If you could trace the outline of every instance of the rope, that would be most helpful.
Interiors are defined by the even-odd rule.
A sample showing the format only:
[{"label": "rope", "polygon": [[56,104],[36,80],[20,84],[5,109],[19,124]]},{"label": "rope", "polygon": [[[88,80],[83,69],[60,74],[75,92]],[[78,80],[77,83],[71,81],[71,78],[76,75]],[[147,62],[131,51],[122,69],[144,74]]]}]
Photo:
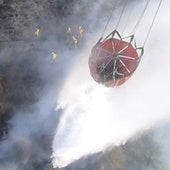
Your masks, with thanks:
[{"label": "rope", "polygon": [[[112,8],[110,16],[109,16],[104,28],[104,29],[101,35],[101,39],[102,39],[107,28],[113,15],[114,9],[115,9],[113,5],[113,8]],[[118,1],[117,0],[117,2],[118,2]]]},{"label": "rope", "polygon": [[[106,23],[103,31],[101,35],[101,39],[102,39],[107,28],[110,22],[113,15],[113,14],[115,7],[116,5],[117,7],[118,1],[118,0],[117,1],[117,2],[115,6],[114,5],[111,11],[111,13]],[[116,31],[119,25],[124,12],[127,5],[127,1],[125,4],[124,2],[124,5],[120,15],[118,21],[116,25],[115,29]]]},{"label": "rope", "polygon": [[120,35],[123,37],[127,24],[132,14],[133,5],[132,7],[131,5],[131,8],[127,18],[125,22],[124,26]]},{"label": "rope", "polygon": [[143,18],[149,3],[151,0],[147,0],[143,10],[136,24],[133,29],[131,34],[134,34],[138,27],[142,19]]},{"label": "rope", "polygon": [[160,0],[155,14],[154,16],[151,24],[148,32],[145,40],[143,44],[143,47],[145,45],[148,39],[152,29],[154,23],[157,15],[161,6],[163,0]]},{"label": "rope", "polygon": [[120,15],[118,21],[116,25],[115,29],[116,31],[119,25],[123,15],[125,11],[125,9],[127,5],[127,1],[125,2]]},{"label": "rope", "polygon": [[[123,9],[122,7],[122,11],[116,26],[115,29],[116,31],[119,25],[123,15],[125,11],[125,9],[127,5],[127,0],[124,4]],[[119,47],[120,43],[120,41],[116,46],[116,48]],[[120,36],[121,36],[121,35],[120,34]]]}]

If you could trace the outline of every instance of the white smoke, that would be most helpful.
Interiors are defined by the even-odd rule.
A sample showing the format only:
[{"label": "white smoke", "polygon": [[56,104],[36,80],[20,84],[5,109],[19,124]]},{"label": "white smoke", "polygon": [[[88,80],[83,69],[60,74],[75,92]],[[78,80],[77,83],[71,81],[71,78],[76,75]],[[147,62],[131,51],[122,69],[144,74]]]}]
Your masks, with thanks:
[{"label": "white smoke", "polygon": [[[64,108],[64,112],[62,116],[53,141],[53,167],[63,167],[84,156],[106,149],[110,145],[114,146],[124,143],[129,138],[141,131],[145,130],[161,122],[170,118],[170,108],[169,104],[170,92],[169,90],[170,84],[169,76],[170,72],[169,61],[170,63],[168,47],[170,40],[167,36],[170,25],[167,24],[166,18],[170,16],[169,7],[168,9],[169,1],[164,1],[156,21],[147,45],[145,49],[145,53],[139,66],[139,67],[131,79],[122,86],[114,88],[107,88],[94,82],[90,75],[88,67],[88,57],[90,53],[90,49],[96,37],[92,34],[91,42],[78,57],[78,60],[74,67],[67,78],[60,93],[59,100],[57,108]],[[147,19],[140,28],[145,30],[145,26],[149,21]],[[141,36],[146,36],[146,32],[138,36],[140,38],[144,38]],[[156,5],[155,2],[151,5]]]}]

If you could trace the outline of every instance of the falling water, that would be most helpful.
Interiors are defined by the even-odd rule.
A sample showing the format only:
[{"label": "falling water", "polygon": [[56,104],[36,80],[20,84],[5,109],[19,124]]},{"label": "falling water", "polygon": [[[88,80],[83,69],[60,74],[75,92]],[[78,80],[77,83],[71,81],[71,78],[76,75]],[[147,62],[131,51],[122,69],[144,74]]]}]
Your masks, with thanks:
[{"label": "falling water", "polygon": [[[170,81],[169,77],[170,71],[169,63],[170,61],[168,48],[168,44],[170,44],[170,38],[167,38],[166,34],[170,26],[169,24],[165,29],[161,26],[167,24],[164,15],[170,16],[168,9],[165,9],[158,18],[149,41],[145,49],[145,54],[143,57],[138,69],[130,80],[120,87],[112,88],[107,88],[94,82],[90,75],[88,67],[88,58],[90,51],[89,46],[85,48],[78,56],[77,62],[72,70],[66,79],[58,99],[58,104],[56,109],[63,108],[63,114],[60,119],[60,122],[56,131],[53,143],[53,153],[52,155],[54,167],[63,167],[76,160],[84,156],[98,152],[106,149],[110,146],[116,146],[124,143],[131,137],[169,118],[170,112],[170,107],[168,101],[170,97],[170,93],[169,89],[170,85]],[[146,27],[144,24],[141,29]],[[145,36],[143,34],[138,37]],[[157,32],[163,32],[160,34]]]}]

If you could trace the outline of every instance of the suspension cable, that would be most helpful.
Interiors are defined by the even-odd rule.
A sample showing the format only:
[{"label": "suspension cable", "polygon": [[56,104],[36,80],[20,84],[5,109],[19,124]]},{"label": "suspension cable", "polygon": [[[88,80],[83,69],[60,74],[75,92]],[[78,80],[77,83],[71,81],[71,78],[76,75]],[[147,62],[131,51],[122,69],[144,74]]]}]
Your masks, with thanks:
[{"label": "suspension cable", "polygon": [[[104,29],[101,35],[101,39],[102,39],[107,28],[110,22],[114,12],[115,8],[115,6],[119,5],[118,4],[118,0],[117,1],[116,5],[114,5],[111,11],[111,12],[110,16],[109,16],[104,28]],[[127,5],[127,1],[125,4],[124,2],[124,5],[120,15],[117,23],[115,27],[115,29],[117,29],[119,25],[124,12]]]},{"label": "suspension cable", "polygon": [[[110,16],[108,18],[107,22],[106,22],[103,32],[102,31],[101,38],[103,38],[105,32],[111,20],[112,17],[113,15],[113,13],[115,9],[115,6],[117,6],[117,2],[115,6],[113,6],[112,10],[111,10]],[[118,1],[117,1],[118,2]]]},{"label": "suspension cable", "polygon": [[138,20],[131,33],[132,34],[134,34],[136,31],[140,23],[143,18],[149,3],[151,0],[147,0],[143,10]]},{"label": "suspension cable", "polygon": [[121,21],[123,15],[125,11],[127,5],[127,1],[125,2],[120,15],[118,21],[116,25],[115,30],[117,30],[117,28],[118,28]]},{"label": "suspension cable", "polygon": [[160,0],[155,14],[153,18],[152,22],[150,26],[145,40],[143,44],[144,47],[148,39],[150,34],[155,21],[157,15],[161,6],[163,0]]},{"label": "suspension cable", "polygon": [[120,37],[123,37],[127,24],[130,19],[130,18],[132,14],[132,12],[133,4],[130,9],[130,11],[125,22],[124,26],[120,35],[122,36]]}]

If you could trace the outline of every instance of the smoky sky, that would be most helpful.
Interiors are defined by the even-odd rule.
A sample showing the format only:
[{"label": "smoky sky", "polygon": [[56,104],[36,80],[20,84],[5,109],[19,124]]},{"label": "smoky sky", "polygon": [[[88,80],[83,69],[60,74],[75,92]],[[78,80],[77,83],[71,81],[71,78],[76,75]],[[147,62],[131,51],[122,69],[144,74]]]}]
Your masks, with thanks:
[{"label": "smoky sky", "polygon": [[[91,44],[96,41],[99,34],[102,30],[103,25],[108,17],[116,1],[108,0],[107,2],[102,0],[48,0],[32,0],[28,1],[6,0],[0,0],[0,73],[3,79],[5,88],[2,100],[3,105],[2,110],[7,116],[7,136],[0,142],[0,169],[5,170],[48,170],[53,169],[51,163],[52,143],[60,118],[65,109],[56,110],[59,94],[69,75],[73,68],[75,69],[83,51],[92,34],[96,34]],[[130,155],[130,158],[123,163],[124,167],[128,167],[134,169],[139,166],[144,169],[148,159],[141,161],[141,159],[145,159],[145,155],[141,150],[153,150],[153,154],[158,160],[159,157],[155,150],[155,142],[150,134],[136,139],[125,146],[124,155]],[[110,163],[114,157],[108,159],[110,151],[100,155],[96,154],[78,161],[66,169],[108,169],[112,167]],[[79,25],[84,29],[83,38],[79,38],[77,47],[75,48],[71,40],[71,36],[66,33],[69,26],[71,28],[73,36],[77,36]],[[134,163],[133,146],[137,149],[139,145],[144,147],[138,152],[139,159]],[[40,28],[41,33],[39,38],[35,37],[34,32],[36,28]],[[56,60],[52,59],[51,54],[54,50],[58,56]],[[126,0],[122,0],[117,3],[118,8],[124,4]],[[136,1],[129,1],[131,6],[139,2]],[[112,151],[118,154],[124,151]],[[118,167],[124,169],[119,164]],[[155,164],[154,160],[150,161]],[[120,13],[115,13],[116,16]]]}]

